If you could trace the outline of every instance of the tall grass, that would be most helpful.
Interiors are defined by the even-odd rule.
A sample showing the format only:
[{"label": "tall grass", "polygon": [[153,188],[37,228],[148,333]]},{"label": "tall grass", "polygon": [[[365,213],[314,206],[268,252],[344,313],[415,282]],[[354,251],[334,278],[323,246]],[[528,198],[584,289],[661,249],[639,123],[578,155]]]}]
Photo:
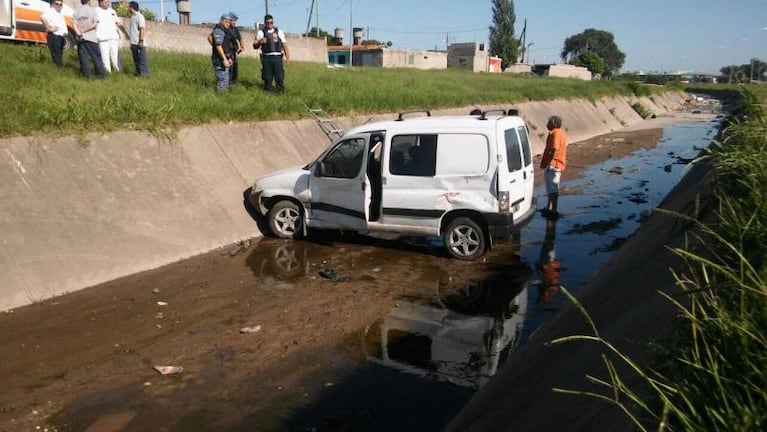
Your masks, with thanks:
[{"label": "tall grass", "polygon": [[124,70],[101,80],[86,81],[79,76],[75,49],[66,49],[64,68],[54,68],[45,45],[0,43],[0,56],[3,60],[3,90],[0,94],[0,102],[5,108],[0,115],[0,136],[25,135],[37,133],[73,133],[131,128],[153,130],[184,125],[216,122],[294,119],[306,116],[305,105],[322,108],[334,115],[390,112],[409,109],[431,109],[486,104],[512,104],[525,101],[561,98],[580,98],[594,101],[603,96],[636,93],[637,89],[625,82],[611,81],[597,82],[507,74],[489,74],[450,70],[389,69],[362,67],[333,69],[319,64],[294,62],[286,67],[286,92],[283,96],[261,92],[260,63],[256,58],[240,58],[240,83],[225,94],[216,94],[214,76],[209,56],[149,50],[150,79],[135,78],[129,51],[120,52]]},{"label": "tall grass", "polygon": [[[677,341],[677,346],[664,348],[674,360],[664,367],[664,373],[641,366],[623,354],[601,336],[581,305],[572,299],[591,324],[592,335],[579,335],[562,338],[552,342],[595,341],[605,347],[609,355],[602,356],[608,379],[587,378],[603,389],[604,393],[561,389],[557,391],[594,397],[609,402],[625,413],[638,430],[731,431],[743,432],[767,429],[767,171],[762,164],[767,158],[767,125],[765,121],[763,98],[746,91],[740,106],[734,110],[720,136],[697,162],[710,164],[713,175],[712,209],[710,215],[697,220],[689,216],[677,215],[691,225],[689,245],[672,250],[687,263],[672,273],[689,301],[668,300],[676,304],[687,325],[686,340]],[[626,385],[618,370],[628,370],[640,377],[652,396]]]}]

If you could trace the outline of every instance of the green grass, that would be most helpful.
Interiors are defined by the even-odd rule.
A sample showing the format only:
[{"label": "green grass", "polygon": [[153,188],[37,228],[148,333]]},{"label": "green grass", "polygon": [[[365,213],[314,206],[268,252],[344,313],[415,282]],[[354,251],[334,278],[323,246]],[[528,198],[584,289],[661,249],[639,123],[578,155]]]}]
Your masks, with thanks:
[{"label": "green grass", "polygon": [[267,94],[261,91],[260,62],[253,58],[241,58],[240,83],[225,94],[216,94],[214,76],[209,56],[149,50],[148,57],[151,77],[147,79],[134,78],[131,54],[125,50],[121,52],[123,71],[101,80],[86,81],[79,76],[76,50],[65,50],[65,66],[59,71],[53,66],[46,46],[0,43],[0,54],[4,67],[3,91],[0,95],[0,103],[7,107],[0,115],[0,136],[43,134],[75,134],[94,131],[109,131],[127,128],[154,131],[186,125],[234,121],[259,121],[307,117],[304,106],[319,107],[334,115],[393,112],[410,109],[431,109],[489,104],[511,105],[523,101],[579,98],[594,101],[607,95],[646,93],[646,88],[638,89],[636,84],[618,81],[583,82],[579,80],[505,74],[490,74],[451,70],[430,71],[357,67],[332,69],[319,64],[294,62],[286,67],[286,95]]}]

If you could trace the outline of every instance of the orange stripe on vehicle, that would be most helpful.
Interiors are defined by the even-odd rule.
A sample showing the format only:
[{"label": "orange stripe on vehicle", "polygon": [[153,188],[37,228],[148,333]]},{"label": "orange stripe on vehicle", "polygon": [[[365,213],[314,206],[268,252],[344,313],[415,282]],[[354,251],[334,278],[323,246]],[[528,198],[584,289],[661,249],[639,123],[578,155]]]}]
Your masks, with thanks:
[{"label": "orange stripe on vehicle", "polygon": [[15,38],[17,39],[24,40],[40,42],[47,42],[47,37],[46,33],[42,32],[30,31],[25,31],[21,30],[16,32]]}]

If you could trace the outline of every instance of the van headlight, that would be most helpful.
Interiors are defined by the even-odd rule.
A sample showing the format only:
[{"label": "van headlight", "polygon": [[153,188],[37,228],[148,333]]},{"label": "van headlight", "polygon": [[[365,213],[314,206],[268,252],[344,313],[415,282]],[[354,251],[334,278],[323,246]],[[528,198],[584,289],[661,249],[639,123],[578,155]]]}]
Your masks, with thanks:
[{"label": "van headlight", "polygon": [[501,193],[500,191],[498,198],[499,202],[498,207],[499,205],[499,212],[508,212],[510,204],[509,199],[509,192],[507,191],[502,191]]}]

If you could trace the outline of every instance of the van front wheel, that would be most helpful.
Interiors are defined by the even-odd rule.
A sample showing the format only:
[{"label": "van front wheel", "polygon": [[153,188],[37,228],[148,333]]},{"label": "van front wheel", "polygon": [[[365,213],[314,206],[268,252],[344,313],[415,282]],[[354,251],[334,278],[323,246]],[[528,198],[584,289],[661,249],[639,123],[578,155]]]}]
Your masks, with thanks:
[{"label": "van front wheel", "polygon": [[290,201],[280,201],[271,208],[267,214],[268,228],[275,237],[286,239],[301,237],[303,233],[302,220],[300,211],[297,205]]},{"label": "van front wheel", "polygon": [[443,239],[448,253],[455,258],[468,261],[475,260],[483,256],[486,250],[486,242],[484,234],[479,225],[471,219],[464,217],[460,217],[451,221],[447,226],[443,234]]}]

